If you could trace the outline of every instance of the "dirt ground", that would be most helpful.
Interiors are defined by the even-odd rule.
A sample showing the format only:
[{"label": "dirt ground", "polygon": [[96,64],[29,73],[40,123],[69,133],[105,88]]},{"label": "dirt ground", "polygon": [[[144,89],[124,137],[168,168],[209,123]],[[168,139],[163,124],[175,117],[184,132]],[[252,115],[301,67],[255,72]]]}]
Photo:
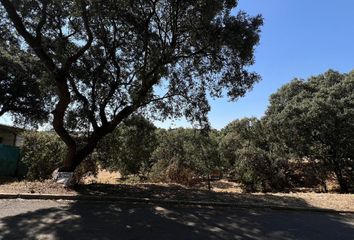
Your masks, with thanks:
[{"label": "dirt ground", "polygon": [[300,192],[286,193],[243,193],[237,183],[230,182],[223,180],[213,182],[212,191],[199,188],[189,188],[175,184],[158,184],[154,183],[134,184],[126,184],[113,182],[83,184],[79,185],[73,189],[68,189],[51,181],[39,182],[35,182],[8,180],[2,180],[0,183],[0,193],[30,193],[43,194],[102,195],[110,195],[122,197],[135,197],[159,199],[181,200],[200,201],[227,202],[243,204],[302,207],[311,207],[347,211],[354,211],[354,194],[315,193],[311,192],[304,193]]},{"label": "dirt ground", "polygon": [[90,184],[94,183],[107,184],[117,184],[120,182],[121,174],[118,172],[112,171],[108,171],[104,169],[100,169],[97,174],[96,176],[90,175],[89,175],[85,177],[81,180],[83,184]]}]

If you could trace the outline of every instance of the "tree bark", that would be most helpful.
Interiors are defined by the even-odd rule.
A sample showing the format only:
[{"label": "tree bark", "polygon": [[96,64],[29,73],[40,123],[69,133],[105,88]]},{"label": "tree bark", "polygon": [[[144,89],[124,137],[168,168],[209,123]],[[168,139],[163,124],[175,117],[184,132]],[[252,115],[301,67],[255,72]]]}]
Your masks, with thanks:
[{"label": "tree bark", "polygon": [[334,161],[332,161],[334,169],[333,167],[334,174],[336,175],[336,176],[338,183],[340,187],[340,192],[345,193],[349,193],[349,187],[348,183],[343,175],[342,168],[340,164],[338,163],[338,159],[334,158]]},{"label": "tree bark", "polygon": [[[63,167],[58,170],[61,172],[72,172],[93,152],[100,140],[108,134],[114,131],[117,126],[125,119],[130,116],[131,112],[132,114],[137,107],[131,106],[127,106],[120,112],[118,114],[110,123],[107,123],[96,129],[94,129],[86,144],[81,148],[77,150],[77,145],[74,139],[69,135],[70,139],[66,138],[66,134],[59,135],[66,144],[68,148],[66,156],[64,160]],[[57,127],[61,134],[63,130],[63,124]]]},{"label": "tree bark", "polygon": [[58,90],[58,94],[59,100],[54,109],[53,114],[53,126],[55,131],[67,146],[67,153],[63,163],[63,167],[58,171],[65,172],[70,172],[74,170],[74,166],[73,164],[75,157],[77,149],[77,145],[74,139],[64,127],[64,119],[66,111],[71,101],[71,96],[69,90],[67,79],[67,74],[62,73],[55,76],[56,85]]},{"label": "tree bark", "polygon": [[335,172],[335,174],[337,178],[340,188],[340,191],[343,193],[349,193],[349,190],[348,183],[344,177],[343,176],[341,169],[336,169]]},{"label": "tree bark", "polygon": [[207,182],[208,180],[208,190],[211,191],[211,180],[210,173],[208,173]]}]

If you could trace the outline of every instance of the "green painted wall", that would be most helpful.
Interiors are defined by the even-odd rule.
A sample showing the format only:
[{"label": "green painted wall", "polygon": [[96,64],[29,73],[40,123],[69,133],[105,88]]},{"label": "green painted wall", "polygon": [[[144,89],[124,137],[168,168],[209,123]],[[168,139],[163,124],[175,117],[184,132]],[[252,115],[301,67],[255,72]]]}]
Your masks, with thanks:
[{"label": "green painted wall", "polygon": [[14,177],[19,175],[19,171],[23,171],[19,161],[20,157],[20,149],[16,147],[0,144],[0,176],[13,177]]}]

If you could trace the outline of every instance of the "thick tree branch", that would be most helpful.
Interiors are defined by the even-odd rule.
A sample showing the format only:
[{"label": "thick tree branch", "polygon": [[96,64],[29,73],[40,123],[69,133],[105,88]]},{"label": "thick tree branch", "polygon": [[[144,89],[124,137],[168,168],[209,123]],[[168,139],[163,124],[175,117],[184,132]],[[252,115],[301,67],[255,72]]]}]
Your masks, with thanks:
[{"label": "thick tree branch", "polygon": [[11,2],[10,0],[0,0],[0,1],[4,7],[10,19],[14,25],[19,34],[20,34],[31,47],[42,61],[48,70],[53,73],[57,71],[57,70],[56,66],[51,58],[44,49],[42,45],[41,46],[41,41],[30,34],[27,30],[21,18],[18,14],[14,6]]},{"label": "thick tree branch", "polygon": [[65,113],[71,101],[70,93],[68,88],[67,81],[67,73],[59,71],[53,61],[46,52],[41,44],[40,39],[33,36],[29,33],[25,27],[21,18],[18,14],[13,4],[8,0],[1,0],[1,2],[9,16],[10,19],[18,32],[30,46],[34,50],[36,54],[41,60],[48,70],[53,74],[58,90],[59,100],[54,109],[53,114],[53,126],[56,132],[61,138],[69,148],[68,156],[76,152],[76,144],[74,140],[67,131],[64,126],[64,119]]},{"label": "thick tree branch", "polygon": [[42,15],[36,29],[36,39],[37,37],[38,41],[41,41],[42,36],[41,32],[43,27],[45,24],[47,20],[47,14],[48,0],[43,0],[42,11]]},{"label": "thick tree branch", "polygon": [[76,143],[74,139],[70,136],[69,132],[65,129],[64,125],[64,121],[65,113],[71,101],[71,97],[68,86],[65,73],[62,73],[57,75],[55,80],[56,80],[58,90],[59,100],[55,107],[54,111],[53,112],[54,119],[53,120],[53,126],[56,132],[61,138],[69,148],[70,151],[76,151]]},{"label": "thick tree branch", "polygon": [[94,110],[92,109],[90,109],[90,104],[87,98],[82,94],[80,92],[77,87],[73,78],[69,77],[69,79],[70,85],[76,96],[83,104],[84,105],[84,109],[86,109],[88,116],[88,118],[94,129],[97,129],[98,127],[98,125],[94,115]]},{"label": "thick tree branch", "polygon": [[70,69],[73,63],[77,61],[86,51],[90,48],[93,41],[93,34],[90,27],[89,18],[86,7],[87,7],[87,4],[82,1],[81,2],[82,14],[82,18],[84,22],[84,26],[88,37],[88,39],[85,45],[77,51],[77,52],[67,59],[65,66],[66,69]]}]

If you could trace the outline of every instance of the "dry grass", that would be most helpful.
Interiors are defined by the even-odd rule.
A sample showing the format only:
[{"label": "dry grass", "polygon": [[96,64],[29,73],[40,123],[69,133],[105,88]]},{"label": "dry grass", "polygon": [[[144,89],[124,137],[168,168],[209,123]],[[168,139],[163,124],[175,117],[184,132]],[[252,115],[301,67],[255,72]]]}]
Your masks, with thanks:
[{"label": "dry grass", "polygon": [[[347,211],[354,211],[354,194],[323,193],[317,193],[312,191],[309,188],[297,189],[298,192],[282,193],[272,193],[268,194],[262,193],[256,193],[250,194],[256,198],[270,198],[271,196],[282,197],[297,199],[301,200],[309,206],[319,208],[340,210]],[[243,191],[238,183],[231,182],[224,180],[220,180],[220,181],[213,183],[213,191],[218,192],[228,193],[235,194],[242,194]],[[329,191],[330,190],[338,189],[337,184],[332,181],[327,183]]]},{"label": "dry grass", "polygon": [[306,202],[307,205],[318,208],[330,209],[346,211],[354,211],[354,194],[346,194],[324,193],[290,193],[286,194],[282,193],[276,193],[271,195],[282,197],[284,196],[286,197],[290,197],[294,198],[301,199]]},{"label": "dry grass", "polygon": [[10,182],[3,183],[2,184],[0,180],[0,193],[14,193],[18,194],[20,193],[51,194],[76,194],[75,190],[65,188],[61,185],[49,180],[43,182],[35,181],[16,181],[14,180]]},{"label": "dry grass", "polygon": [[223,179],[218,181],[212,182],[211,187],[212,185],[212,190],[216,192],[233,193],[242,193],[243,191],[239,183],[231,182]]},{"label": "dry grass", "polygon": [[94,183],[107,184],[117,184],[121,181],[118,180],[121,178],[121,174],[119,172],[104,170],[106,169],[100,169],[95,177],[92,175],[85,177],[81,180],[83,184],[90,184]]},{"label": "dry grass", "polygon": [[273,193],[269,194],[261,193],[252,193],[254,194],[242,193],[237,183],[228,182],[223,180],[213,183],[213,191],[209,191],[201,188],[189,188],[175,184],[158,184],[154,183],[136,184],[112,184],[108,180],[109,176],[116,175],[116,173],[105,172],[100,175],[97,180],[105,183],[109,182],[110,184],[92,184],[80,185],[74,190],[67,189],[57,184],[50,181],[41,182],[13,181],[0,181],[0,193],[26,193],[49,194],[64,194],[105,195],[112,195],[120,197],[139,197],[159,199],[223,202],[227,202],[243,204],[279,206],[302,207],[311,207],[347,211],[354,211],[354,194],[349,194],[317,193],[312,192],[306,193]]}]

